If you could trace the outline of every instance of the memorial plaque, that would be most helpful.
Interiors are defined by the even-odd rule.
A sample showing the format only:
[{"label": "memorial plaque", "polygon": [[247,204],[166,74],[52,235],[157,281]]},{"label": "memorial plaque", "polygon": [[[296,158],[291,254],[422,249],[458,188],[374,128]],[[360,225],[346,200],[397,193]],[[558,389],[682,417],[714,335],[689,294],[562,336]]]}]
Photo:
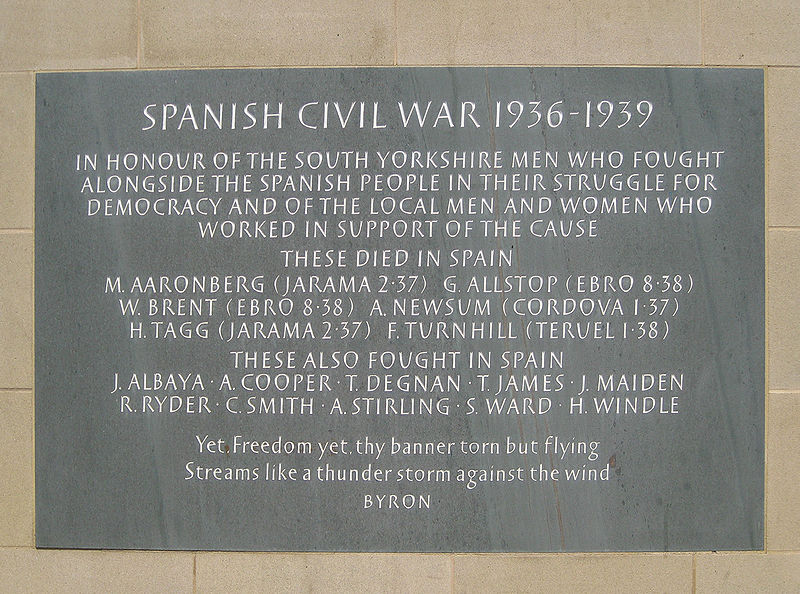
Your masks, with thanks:
[{"label": "memorial plaque", "polygon": [[376,68],[64,73],[38,74],[36,98],[36,540],[39,547],[335,551],[657,551],[763,548],[764,394],[764,157],[763,72],[753,69],[485,68]]}]

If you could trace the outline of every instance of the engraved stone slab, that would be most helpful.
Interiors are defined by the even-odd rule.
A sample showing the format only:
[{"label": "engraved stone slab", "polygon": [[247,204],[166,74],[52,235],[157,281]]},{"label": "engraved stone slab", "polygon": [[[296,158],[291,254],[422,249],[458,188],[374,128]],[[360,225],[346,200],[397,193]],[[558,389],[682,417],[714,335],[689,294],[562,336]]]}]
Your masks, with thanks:
[{"label": "engraved stone slab", "polygon": [[254,550],[409,551],[653,551],[763,548],[764,380],[764,158],[763,71],[725,69],[503,68],[379,68],[63,73],[36,76],[36,540],[39,547]]}]

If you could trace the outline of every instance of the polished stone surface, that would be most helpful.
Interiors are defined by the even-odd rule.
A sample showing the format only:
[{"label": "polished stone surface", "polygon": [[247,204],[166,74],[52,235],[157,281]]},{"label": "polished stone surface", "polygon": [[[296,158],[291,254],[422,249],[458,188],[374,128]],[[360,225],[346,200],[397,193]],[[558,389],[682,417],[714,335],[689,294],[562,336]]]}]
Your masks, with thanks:
[{"label": "polished stone surface", "polygon": [[[764,341],[763,73],[758,70],[429,68],[47,74],[37,76],[36,239],[36,538],[40,547],[268,550],[461,551],[541,551],[758,549],[763,547]],[[335,352],[354,351],[360,358],[355,370],[288,369],[288,374],[329,374],[330,388],[251,391],[231,352],[290,351],[332,362]],[[146,169],[106,172],[106,154],[203,153],[204,188],[186,192],[140,188],[114,192],[112,176],[146,175]],[[264,276],[265,286],[184,297],[216,299],[215,309],[194,314],[163,311],[165,301],[182,295],[134,291],[135,279],[185,276]],[[235,199],[274,197],[280,210],[312,197],[312,213],[298,216],[290,238],[201,238],[200,227],[230,220],[230,230],[288,217],[231,213]],[[351,189],[311,191],[285,185],[288,175],[313,174],[312,165],[294,172],[298,151],[367,151],[370,163],[362,170],[332,170],[353,176]],[[459,376],[458,390],[402,389],[403,368],[369,369],[369,352],[458,352],[451,370],[412,369],[417,376]],[[442,161],[444,151],[503,153],[503,171],[542,186],[514,189],[512,182],[480,185],[498,171],[482,163],[471,170],[472,188],[458,191],[419,186],[421,177],[467,172]],[[387,196],[422,198],[422,210],[409,215],[319,214],[321,195],[383,199]],[[300,237],[306,222],[328,222],[333,230],[379,221],[418,223],[432,231],[420,237]],[[375,456],[317,451],[331,441],[390,443],[395,441],[455,443],[450,453]],[[358,250],[441,250],[439,266],[360,267],[353,258]],[[287,169],[256,170],[251,193],[243,185],[214,187],[214,176],[253,173],[242,161],[232,169],[234,151],[246,162],[248,152],[287,151]],[[392,314],[396,298],[490,301],[491,312]],[[247,413],[247,397],[314,396],[314,414]],[[431,414],[364,414],[365,396],[450,404]],[[346,250],[344,267],[286,265],[281,249]],[[279,300],[284,277],[301,278],[290,315],[252,313],[250,298]],[[246,440],[312,442],[311,454],[238,453],[236,435]],[[434,169],[381,168],[378,152],[435,151]],[[392,470],[391,481],[323,482],[326,464],[336,468]],[[505,369],[502,356],[516,352],[562,353],[563,365]],[[309,276],[367,275],[371,292],[328,292]],[[506,250],[513,261],[448,266],[451,250]],[[135,215],[117,211],[117,199],[153,209],[157,198],[176,198],[183,215]],[[253,322],[310,324],[313,332],[296,338],[259,337]],[[196,480],[196,466],[258,470],[259,480]],[[617,196],[617,212],[558,213],[559,205],[579,196],[588,207],[603,197]],[[540,237],[550,220],[595,227],[596,237]],[[516,414],[489,414],[486,403],[496,397],[524,405],[524,397],[551,408]],[[489,213],[447,214],[447,199],[474,196],[493,202]],[[522,231],[495,237],[448,237],[457,228],[511,225],[518,219]],[[374,189],[376,175],[419,173],[409,190]],[[405,322],[447,325],[449,335],[402,337]],[[689,152],[671,166],[632,161],[649,153]],[[692,214],[662,214],[658,202],[692,197]],[[391,496],[428,505],[421,509],[377,509],[378,497]],[[615,287],[579,291],[579,275],[612,276]],[[603,151],[603,166],[570,165],[570,152]],[[637,399],[637,414],[598,413],[598,401],[625,406],[626,398]],[[640,389],[618,385],[620,377],[665,379],[665,387]],[[452,337],[452,324],[484,323],[484,337]],[[225,119],[221,129],[202,113],[237,104],[237,120]],[[515,288],[513,278],[554,277],[551,289]],[[190,375],[189,385],[156,386],[155,373]],[[426,481],[394,480],[406,469],[442,471]],[[306,479],[275,481],[267,466],[297,469]],[[433,105],[424,126],[413,116],[403,123],[414,101]],[[534,198],[534,214],[510,214],[508,201]],[[647,212],[623,213],[624,196],[646,198]],[[548,314],[513,309],[517,298],[528,304],[555,302]],[[177,412],[157,412],[157,399],[174,396],[184,405]],[[558,164],[533,165],[533,150],[558,154]],[[536,453],[507,453],[509,442],[538,444]],[[493,357],[488,370],[469,365],[470,352]],[[553,451],[556,436],[563,447],[581,443],[596,452]],[[202,213],[200,199],[220,200],[218,216]],[[589,338],[572,337],[564,322],[593,329]],[[532,161],[512,172],[511,155],[525,151]],[[87,162],[75,156],[99,154],[98,171],[82,171]],[[183,338],[179,328],[199,330],[205,320],[210,334]],[[569,312],[571,299],[587,299],[588,313]],[[595,471],[596,480],[568,480],[568,472]],[[208,435],[221,451],[200,451],[198,441]],[[369,383],[394,376],[392,392]],[[335,298],[343,298],[343,312],[324,312]],[[121,314],[129,299],[141,301],[136,313]],[[410,274],[425,281],[403,295]],[[187,396],[208,397],[207,410],[198,399],[188,413]],[[476,444],[477,454],[461,453],[460,443]],[[619,285],[628,274],[635,287],[627,293]],[[155,337],[174,322],[175,336]],[[613,173],[630,185],[614,190]],[[227,335],[230,322],[249,332]],[[351,324],[369,321],[369,336]],[[356,187],[369,174],[373,189]],[[698,191],[685,187],[697,180],[707,184]],[[650,397],[657,411],[641,413]],[[398,321],[398,336],[390,334],[389,321]],[[100,215],[108,198],[112,216]],[[524,479],[508,480],[518,467]],[[613,375],[614,387],[598,385]]]}]

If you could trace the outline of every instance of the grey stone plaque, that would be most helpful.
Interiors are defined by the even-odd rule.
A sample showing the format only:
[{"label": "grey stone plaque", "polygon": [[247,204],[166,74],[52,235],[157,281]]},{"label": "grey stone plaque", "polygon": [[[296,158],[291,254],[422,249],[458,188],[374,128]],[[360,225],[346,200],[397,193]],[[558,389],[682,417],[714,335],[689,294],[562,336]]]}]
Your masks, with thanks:
[{"label": "grey stone plaque", "polygon": [[36,76],[36,540],[39,547],[335,551],[658,551],[763,548],[764,378],[764,205],[763,72],[753,69],[483,68],[395,68],[56,73]]}]

